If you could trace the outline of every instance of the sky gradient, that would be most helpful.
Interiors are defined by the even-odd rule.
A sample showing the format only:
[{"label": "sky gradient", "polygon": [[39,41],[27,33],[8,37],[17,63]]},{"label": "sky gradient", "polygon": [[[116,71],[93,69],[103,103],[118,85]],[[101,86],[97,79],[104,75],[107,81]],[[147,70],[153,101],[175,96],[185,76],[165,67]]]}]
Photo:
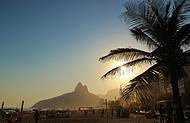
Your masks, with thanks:
[{"label": "sky gradient", "polygon": [[77,83],[81,82],[87,85],[90,91],[96,94],[103,93],[112,88],[118,88],[121,82],[118,80],[100,80],[101,75],[102,75],[112,67],[112,65],[108,63],[104,64],[99,62],[98,58],[108,53],[112,49],[120,47],[135,47],[143,49],[130,35],[127,25],[123,21],[121,15],[124,9],[125,0],[30,0],[16,0],[12,1],[8,0],[1,0],[0,3],[0,66],[0,102],[5,101],[5,106],[19,107],[21,100],[25,99],[26,107],[30,107],[36,102],[40,100],[52,97],[68,92],[72,91]]}]

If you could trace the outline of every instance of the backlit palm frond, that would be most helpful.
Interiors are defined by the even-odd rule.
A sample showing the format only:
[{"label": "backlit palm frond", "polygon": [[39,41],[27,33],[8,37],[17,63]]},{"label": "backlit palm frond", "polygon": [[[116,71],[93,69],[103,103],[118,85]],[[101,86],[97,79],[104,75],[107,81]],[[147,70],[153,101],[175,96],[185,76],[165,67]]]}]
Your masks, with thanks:
[{"label": "backlit palm frond", "polygon": [[122,98],[125,98],[123,99],[128,100],[132,98],[137,98],[141,101],[145,100],[143,99],[150,100],[152,99],[153,89],[153,84],[159,82],[161,78],[164,78],[164,76],[167,72],[167,69],[160,64],[155,64],[143,73],[131,80],[127,86],[123,89],[122,94]]},{"label": "backlit palm frond", "polygon": [[[149,28],[153,28],[153,26],[157,21],[156,22],[157,18],[156,15],[152,9],[147,3],[148,2],[142,1],[138,1],[140,0],[134,1],[134,0],[132,1],[127,1],[127,3],[123,6],[125,6],[125,10],[126,10],[123,14],[124,17],[126,21],[129,20],[127,21],[131,23],[129,23],[131,28],[135,27],[139,27],[143,28],[143,27],[148,29]],[[136,4],[136,2],[140,2],[140,4]]]},{"label": "backlit palm frond", "polygon": [[132,90],[124,91],[121,93],[123,95],[122,98],[123,99],[127,102],[132,102],[134,101],[140,103],[146,103],[147,101],[151,101],[153,97],[153,94],[152,89],[145,85],[141,85],[137,86],[133,89]]},{"label": "backlit palm frond", "polygon": [[181,59],[180,64],[182,66],[189,66],[190,64],[190,50],[186,50],[188,51],[183,52],[181,56],[181,58],[180,61]]},{"label": "backlit palm frond", "polygon": [[141,85],[143,86],[137,86],[136,91],[136,96],[139,101],[140,102],[144,104],[146,104],[146,102],[148,102],[152,100],[154,96],[153,90],[150,88],[146,87],[146,85]]},{"label": "backlit palm frond", "polygon": [[189,21],[190,17],[189,18],[190,14],[190,1],[188,0],[175,0],[173,8],[173,14],[172,18],[175,22],[176,19],[178,23],[178,26],[181,26],[185,24]]},{"label": "backlit palm frond", "polygon": [[181,11],[182,11],[180,15],[180,25],[183,25],[187,23],[188,21],[189,23],[190,15],[190,1],[188,0],[186,0]]},{"label": "backlit palm frond", "polygon": [[108,76],[118,75],[116,74],[120,72],[122,67],[126,67],[126,68],[134,66],[140,64],[147,63],[151,64],[154,63],[154,59],[152,58],[140,58],[142,59],[137,59],[130,62],[128,62],[124,64],[121,66],[115,68],[109,71],[100,78],[103,79],[110,77]]},{"label": "backlit palm frond", "polygon": [[149,5],[154,14],[155,14],[158,21],[157,20],[157,24],[161,25],[159,26],[164,26],[164,24],[169,20],[167,20],[170,14],[170,5],[171,5],[170,1],[160,0],[148,0],[147,4]]},{"label": "backlit palm frond", "polygon": [[183,25],[177,32],[175,36],[175,39],[178,43],[179,41],[180,46],[181,44],[183,48],[183,45],[189,45],[190,43],[190,23],[187,24]]},{"label": "backlit palm frond", "polygon": [[153,97],[152,86],[151,84],[140,84],[135,82],[131,82],[131,84],[125,87],[121,94],[123,99],[126,101],[135,100],[140,103],[144,103],[146,101],[144,100],[150,101],[152,98]]},{"label": "backlit palm frond", "polygon": [[[128,21],[130,25],[130,29],[132,33],[135,37],[135,38],[140,40],[142,41],[140,42],[149,46],[149,48],[156,48],[160,45],[159,44],[156,39],[156,36],[154,32],[155,27],[155,23],[156,25],[158,20],[156,16],[156,15],[149,5],[145,2],[143,2],[137,6],[135,6],[135,2],[130,2],[125,5],[126,10],[123,14],[126,19],[126,20],[130,20]],[[137,35],[140,34],[140,36]],[[142,38],[144,40],[141,40]],[[135,8],[137,9],[134,9]]]},{"label": "backlit palm frond", "polygon": [[161,46],[160,45],[159,43],[158,43],[151,37],[142,30],[138,28],[134,28],[130,29],[130,30],[132,34],[137,40],[137,41],[141,41],[139,42],[146,44],[144,45],[148,46],[148,48],[153,49]]},{"label": "backlit palm frond", "polygon": [[114,60],[118,61],[119,60],[123,60],[127,61],[141,58],[146,57],[152,57],[150,53],[148,52],[143,51],[138,49],[130,48],[117,48],[119,49],[111,50],[109,54],[100,58],[99,60],[105,62],[105,61]]},{"label": "backlit palm frond", "polygon": [[190,44],[190,35],[187,35],[181,42],[181,47],[184,48],[188,48]]},{"label": "backlit palm frond", "polygon": [[[172,28],[178,28],[175,26],[179,25],[178,26],[182,25],[180,24],[180,20],[183,21],[180,19],[181,13],[182,15],[182,10],[186,1],[187,0],[176,0],[174,3],[174,4],[171,17],[168,23],[169,27]],[[171,29],[174,30],[176,29]]]},{"label": "backlit palm frond", "polygon": [[175,36],[176,42],[180,42],[178,43],[182,48],[187,47],[190,45],[190,23],[186,23],[188,24],[183,25],[177,32]]}]

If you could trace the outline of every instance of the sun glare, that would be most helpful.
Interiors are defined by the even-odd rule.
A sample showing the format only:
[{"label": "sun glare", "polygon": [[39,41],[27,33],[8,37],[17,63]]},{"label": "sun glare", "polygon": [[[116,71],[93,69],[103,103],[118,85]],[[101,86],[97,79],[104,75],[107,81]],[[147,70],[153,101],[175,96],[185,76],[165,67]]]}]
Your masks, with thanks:
[{"label": "sun glare", "polygon": [[112,68],[118,67],[126,63],[123,61],[115,61],[112,66],[114,67]]},{"label": "sun glare", "polygon": [[132,67],[126,67],[121,65],[123,65],[127,62],[124,61],[115,61],[112,66],[113,66],[113,68],[121,66],[120,69],[120,71],[118,72],[116,76],[117,76],[117,78],[124,80],[129,79],[129,77],[132,73]]}]

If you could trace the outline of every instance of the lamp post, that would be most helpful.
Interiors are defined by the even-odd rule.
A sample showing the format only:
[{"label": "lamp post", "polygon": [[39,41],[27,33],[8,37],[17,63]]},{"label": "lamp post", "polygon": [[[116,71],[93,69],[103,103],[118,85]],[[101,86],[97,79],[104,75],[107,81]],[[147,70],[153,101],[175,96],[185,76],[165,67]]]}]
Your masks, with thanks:
[{"label": "lamp post", "polygon": [[107,123],[109,122],[108,119],[108,103],[107,99],[105,99],[106,109],[106,119]]},{"label": "lamp post", "polygon": [[2,103],[1,109],[3,110],[4,106],[4,100]]}]

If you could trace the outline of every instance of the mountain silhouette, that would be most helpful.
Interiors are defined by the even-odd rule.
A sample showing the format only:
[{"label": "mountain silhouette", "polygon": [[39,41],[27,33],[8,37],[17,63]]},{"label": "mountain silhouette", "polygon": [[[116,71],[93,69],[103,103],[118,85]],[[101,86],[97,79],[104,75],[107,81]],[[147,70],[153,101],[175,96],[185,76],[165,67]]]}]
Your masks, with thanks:
[{"label": "mountain silhouette", "polygon": [[89,92],[87,86],[79,82],[75,88],[73,92],[64,94],[63,95],[48,99],[40,101],[33,105],[32,108],[42,108],[40,109],[47,108],[53,109],[64,108],[69,108],[73,107],[77,108],[82,107],[89,107],[98,106],[99,102],[100,102],[101,98],[97,96],[96,95]]}]

